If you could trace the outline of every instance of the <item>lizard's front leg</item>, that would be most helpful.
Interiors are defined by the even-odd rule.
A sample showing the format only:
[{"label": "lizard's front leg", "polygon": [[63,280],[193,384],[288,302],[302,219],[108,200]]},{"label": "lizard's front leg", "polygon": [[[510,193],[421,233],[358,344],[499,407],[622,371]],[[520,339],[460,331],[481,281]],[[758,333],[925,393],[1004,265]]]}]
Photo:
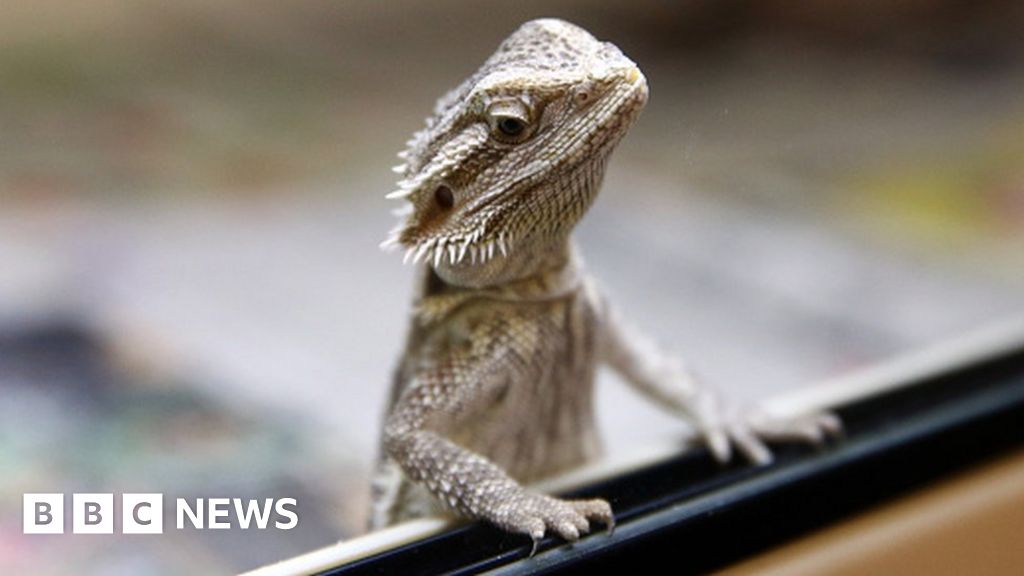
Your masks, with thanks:
[{"label": "lizard's front leg", "polygon": [[700,382],[679,359],[664,353],[647,336],[624,321],[611,306],[602,303],[602,359],[639,391],[662,406],[691,420],[718,461],[729,461],[734,444],[752,462],[763,465],[773,459],[765,441],[803,441],[821,445],[827,437],[841,434],[842,426],[838,417],[830,413],[811,414],[789,419],[774,417],[752,406],[743,407],[724,403],[714,391]]},{"label": "lizard's front leg", "polygon": [[480,334],[472,339],[480,350],[476,353],[454,351],[447,356],[429,364],[433,367],[417,373],[397,402],[385,422],[383,447],[387,454],[396,461],[411,480],[421,483],[448,508],[470,518],[484,519],[505,530],[530,536],[536,548],[538,542],[550,529],[566,540],[573,541],[590,530],[590,521],[597,521],[612,527],[613,518],[610,506],[605,500],[564,500],[527,490],[492,461],[453,442],[445,434],[460,422],[476,421],[501,394],[503,386],[513,385],[516,380],[515,367],[523,362],[502,345],[494,346],[479,343],[490,342],[488,335]]}]

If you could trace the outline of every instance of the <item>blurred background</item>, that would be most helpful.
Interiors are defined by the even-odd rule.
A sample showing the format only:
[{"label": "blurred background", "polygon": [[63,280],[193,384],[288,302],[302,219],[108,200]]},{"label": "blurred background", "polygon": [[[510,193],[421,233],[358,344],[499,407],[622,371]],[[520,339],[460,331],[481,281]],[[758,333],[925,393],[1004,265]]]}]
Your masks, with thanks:
[{"label": "blurred background", "polygon": [[[234,0],[128,1],[6,0],[0,7],[0,573],[203,574],[234,573],[361,533],[378,428],[391,370],[403,341],[414,271],[376,248],[390,227],[394,156],[440,95],[466,77],[523,21],[541,16],[563,17],[620,46],[646,73],[652,91],[648,108],[613,159],[602,195],[577,235],[589,265],[624,311],[731,396],[757,399],[857,369],[1024,311],[1024,5],[1014,1],[903,0],[808,3],[783,0],[648,2],[526,0],[518,3]],[[169,528],[163,536],[21,536],[22,492],[164,492]],[[295,530],[173,530],[174,497],[297,497],[300,522]],[[605,374],[599,383],[599,414],[608,450],[619,453],[660,438],[685,438],[685,425],[664,416]]]}]

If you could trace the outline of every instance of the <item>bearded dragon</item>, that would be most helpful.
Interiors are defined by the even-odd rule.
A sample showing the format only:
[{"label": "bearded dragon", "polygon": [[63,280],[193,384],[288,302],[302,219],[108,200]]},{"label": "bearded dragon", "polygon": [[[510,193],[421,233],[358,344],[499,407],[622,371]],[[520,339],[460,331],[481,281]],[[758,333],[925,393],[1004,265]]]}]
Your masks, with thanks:
[{"label": "bearded dragon", "polygon": [[592,521],[612,527],[614,513],[605,499],[565,500],[529,490],[525,485],[592,461],[601,453],[593,406],[593,380],[599,364],[608,365],[643,394],[691,421],[717,460],[728,461],[734,446],[759,465],[772,459],[764,441],[799,440],[818,443],[841,430],[838,419],[827,412],[785,421],[727,405],[682,366],[622,319],[584,269],[570,234],[597,195],[610,154],[634,122],[649,97],[645,75],[618,48],[565,21],[544,19],[528,22],[508,37],[476,73],[439,100],[433,114],[400,155],[398,188],[387,197],[404,201],[399,224],[381,247],[406,249],[405,259],[421,265],[419,288],[403,358],[397,368],[382,434],[382,456],[374,482],[371,527],[380,527],[413,517],[444,512],[487,521],[507,531],[528,535],[536,544],[549,530],[572,542],[590,530]]}]

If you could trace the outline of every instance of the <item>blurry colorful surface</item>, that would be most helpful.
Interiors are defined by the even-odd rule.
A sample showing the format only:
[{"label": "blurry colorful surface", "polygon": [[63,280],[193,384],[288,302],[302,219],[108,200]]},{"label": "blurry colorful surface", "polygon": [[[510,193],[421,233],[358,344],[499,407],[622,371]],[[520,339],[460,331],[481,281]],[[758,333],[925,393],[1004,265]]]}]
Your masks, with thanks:
[{"label": "blurry colorful surface", "polygon": [[[463,78],[518,23],[543,14],[564,16],[619,44],[642,65],[651,83],[652,102],[613,162],[602,197],[580,231],[586,259],[626,312],[733,395],[759,397],[859,367],[1024,310],[1024,47],[1019,32],[1024,13],[1016,3],[862,2],[828,8],[789,2],[641,4],[529,2],[499,9],[449,0],[438,3],[131,2],[116,0],[83,4],[15,0],[0,7],[0,573],[36,573],[159,574],[235,572],[358,533],[383,399],[405,327],[412,272],[375,248],[392,223],[383,194],[391,189],[393,155],[439,95]],[[21,536],[21,493],[163,491],[168,497],[285,495],[299,499],[300,525],[295,531],[170,531],[159,537]],[[601,384],[598,406],[609,450],[618,451],[684,430],[607,377]]]}]

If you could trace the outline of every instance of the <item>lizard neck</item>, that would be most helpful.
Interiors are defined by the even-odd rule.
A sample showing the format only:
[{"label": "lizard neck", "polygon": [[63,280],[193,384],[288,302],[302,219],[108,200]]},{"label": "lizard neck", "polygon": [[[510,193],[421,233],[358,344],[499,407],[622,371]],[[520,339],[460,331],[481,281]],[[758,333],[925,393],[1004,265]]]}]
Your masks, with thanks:
[{"label": "lizard neck", "polygon": [[482,263],[452,265],[443,263],[439,266],[431,266],[433,273],[443,285],[465,289],[487,289],[506,288],[522,283],[528,283],[560,274],[562,270],[572,266],[575,257],[572,243],[568,237],[554,238],[539,236],[525,239],[519,243],[506,255],[498,255]]},{"label": "lizard neck", "polygon": [[534,274],[495,286],[476,288],[447,284],[429,265],[425,271],[426,277],[419,297],[416,302],[414,314],[421,325],[433,323],[443,318],[467,302],[483,300],[518,303],[546,302],[574,295],[582,286],[582,263],[574,245],[567,240],[557,256],[544,259],[544,266],[539,266]]},{"label": "lizard neck", "polygon": [[552,246],[546,246],[542,249],[532,249],[528,246],[501,258],[500,272],[494,280],[501,281],[482,282],[478,285],[464,281],[448,282],[443,271],[428,267],[428,276],[422,296],[426,297],[445,294],[485,295],[499,293],[509,296],[521,294],[526,298],[562,293],[575,287],[579,282],[580,258],[574,244],[568,238]]}]

